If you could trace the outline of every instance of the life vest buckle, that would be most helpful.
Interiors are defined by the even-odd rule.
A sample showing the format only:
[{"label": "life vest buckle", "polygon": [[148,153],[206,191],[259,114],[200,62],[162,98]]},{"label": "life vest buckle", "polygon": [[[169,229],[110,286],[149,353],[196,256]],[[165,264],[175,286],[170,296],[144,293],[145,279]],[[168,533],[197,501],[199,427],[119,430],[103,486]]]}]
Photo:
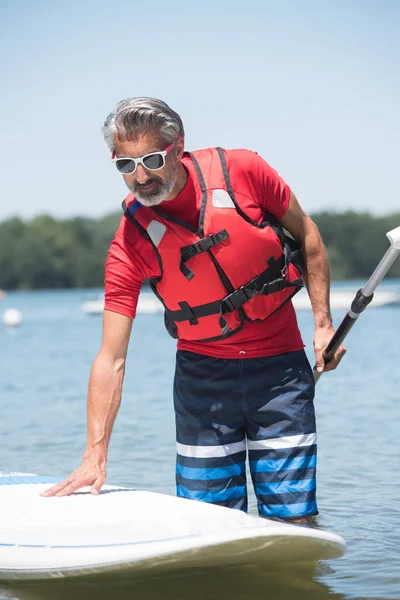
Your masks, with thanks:
[{"label": "life vest buckle", "polygon": [[272,293],[279,292],[286,288],[289,285],[285,277],[282,277],[266,283],[262,286],[260,293],[260,294],[265,296],[270,294]]},{"label": "life vest buckle", "polygon": [[193,244],[196,253],[205,252],[216,246],[221,242],[229,238],[229,235],[225,229],[217,233],[213,233],[204,238],[201,239]]},{"label": "life vest buckle", "polygon": [[211,235],[205,238],[203,238],[193,244],[196,254],[200,254],[200,253],[208,251],[211,247],[215,246],[216,244],[212,238],[213,234],[211,234]]},{"label": "life vest buckle", "polygon": [[238,309],[242,307],[245,303],[254,297],[255,294],[250,292],[246,287],[247,286],[242,286],[224,298],[221,302],[223,308],[223,312],[233,312]]}]

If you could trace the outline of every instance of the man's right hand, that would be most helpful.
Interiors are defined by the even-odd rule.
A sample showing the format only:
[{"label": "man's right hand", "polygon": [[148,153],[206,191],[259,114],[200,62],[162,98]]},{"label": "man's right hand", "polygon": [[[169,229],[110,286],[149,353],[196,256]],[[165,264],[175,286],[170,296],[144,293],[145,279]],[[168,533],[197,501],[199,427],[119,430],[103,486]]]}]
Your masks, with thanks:
[{"label": "man's right hand", "polygon": [[102,345],[99,353],[93,363],[90,376],[87,403],[87,417],[88,423],[86,448],[81,466],[64,480],[43,492],[40,496],[64,496],[73,493],[86,486],[90,486],[91,494],[98,495],[106,479],[106,466],[108,445],[115,419],[117,415],[121,399],[121,393],[125,367],[125,362],[132,324],[132,318],[109,310],[104,310]]},{"label": "man's right hand", "polygon": [[56,496],[65,496],[75,492],[81,488],[87,486],[91,486],[90,493],[97,496],[106,479],[105,462],[104,467],[95,462],[91,459],[84,459],[80,467],[73,472],[67,478],[41,493],[40,495],[45,497]]}]

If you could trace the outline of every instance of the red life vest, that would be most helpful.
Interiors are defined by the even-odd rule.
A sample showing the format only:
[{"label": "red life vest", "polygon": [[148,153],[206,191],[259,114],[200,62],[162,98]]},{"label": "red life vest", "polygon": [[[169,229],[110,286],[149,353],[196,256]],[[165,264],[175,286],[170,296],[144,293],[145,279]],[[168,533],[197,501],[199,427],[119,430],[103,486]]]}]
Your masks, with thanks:
[{"label": "red life vest", "polygon": [[197,174],[196,191],[199,196],[199,224],[197,229],[153,207],[142,206],[131,193],[123,203],[125,215],[152,244],[159,263],[162,275],[149,283],[165,308],[165,324],[172,337],[186,340],[213,341],[235,334],[241,329],[245,321],[265,320],[274,313],[303,286],[300,276],[300,251],[293,239],[287,237],[277,219],[259,208],[259,218],[253,221],[246,213],[246,206],[258,204],[256,199],[242,197],[239,207],[231,185],[224,151],[220,148],[197,151],[189,155]]}]

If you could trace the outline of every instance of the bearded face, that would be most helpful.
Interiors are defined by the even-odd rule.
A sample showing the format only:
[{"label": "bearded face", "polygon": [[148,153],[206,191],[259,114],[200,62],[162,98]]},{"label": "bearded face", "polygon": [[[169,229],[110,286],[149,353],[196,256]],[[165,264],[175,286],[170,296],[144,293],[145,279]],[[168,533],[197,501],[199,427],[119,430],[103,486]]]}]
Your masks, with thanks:
[{"label": "bearded face", "polygon": [[145,183],[140,183],[137,180],[132,182],[128,187],[138,201],[145,206],[155,206],[166,200],[173,190],[177,179],[177,169],[176,166],[164,178],[154,175],[149,171],[149,176]]},{"label": "bearded face", "polygon": [[[124,173],[121,169],[126,185],[138,201],[145,206],[156,206],[174,195],[178,186],[182,187],[182,181],[177,182],[179,169],[184,172],[180,159],[183,153],[183,138],[170,145],[155,132],[144,133],[134,137],[119,133],[114,137],[114,156],[118,159],[133,159],[133,165],[135,169],[133,173]],[[152,166],[146,157],[155,153],[163,153],[162,166],[158,168],[149,168]]]}]

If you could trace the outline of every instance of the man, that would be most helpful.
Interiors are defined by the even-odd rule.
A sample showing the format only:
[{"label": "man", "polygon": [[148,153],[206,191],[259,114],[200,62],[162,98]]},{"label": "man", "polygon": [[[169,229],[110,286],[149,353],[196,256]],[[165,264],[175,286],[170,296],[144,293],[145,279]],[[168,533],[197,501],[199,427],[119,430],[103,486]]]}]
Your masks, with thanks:
[{"label": "man", "polygon": [[162,101],[150,98],[135,98],[120,102],[104,124],[103,132],[114,161],[131,192],[123,204],[125,214],[109,250],[106,266],[103,338],[100,352],[94,361],[89,382],[87,444],[82,465],[66,479],[43,494],[63,496],[87,485],[97,495],[105,481],[108,444],[120,403],[128,344],[140,288],[146,277],[165,306],[166,329],[178,340],[174,391],[177,437],[177,495],[247,511],[245,455],[248,449],[251,472],[260,515],[308,524],[316,513],[316,434],[313,402],[314,378],[303,347],[291,298],[301,285],[298,252],[281,227],[288,231],[302,248],[303,274],[311,300],[315,323],[314,349],[318,371],[335,369],[346,349],[341,347],[332,361],[324,365],[323,352],[334,332],[329,307],[329,272],[327,256],[316,225],[302,210],[293,193],[276,172],[253,151],[208,149],[189,154],[184,152],[184,129],[180,116]]}]

